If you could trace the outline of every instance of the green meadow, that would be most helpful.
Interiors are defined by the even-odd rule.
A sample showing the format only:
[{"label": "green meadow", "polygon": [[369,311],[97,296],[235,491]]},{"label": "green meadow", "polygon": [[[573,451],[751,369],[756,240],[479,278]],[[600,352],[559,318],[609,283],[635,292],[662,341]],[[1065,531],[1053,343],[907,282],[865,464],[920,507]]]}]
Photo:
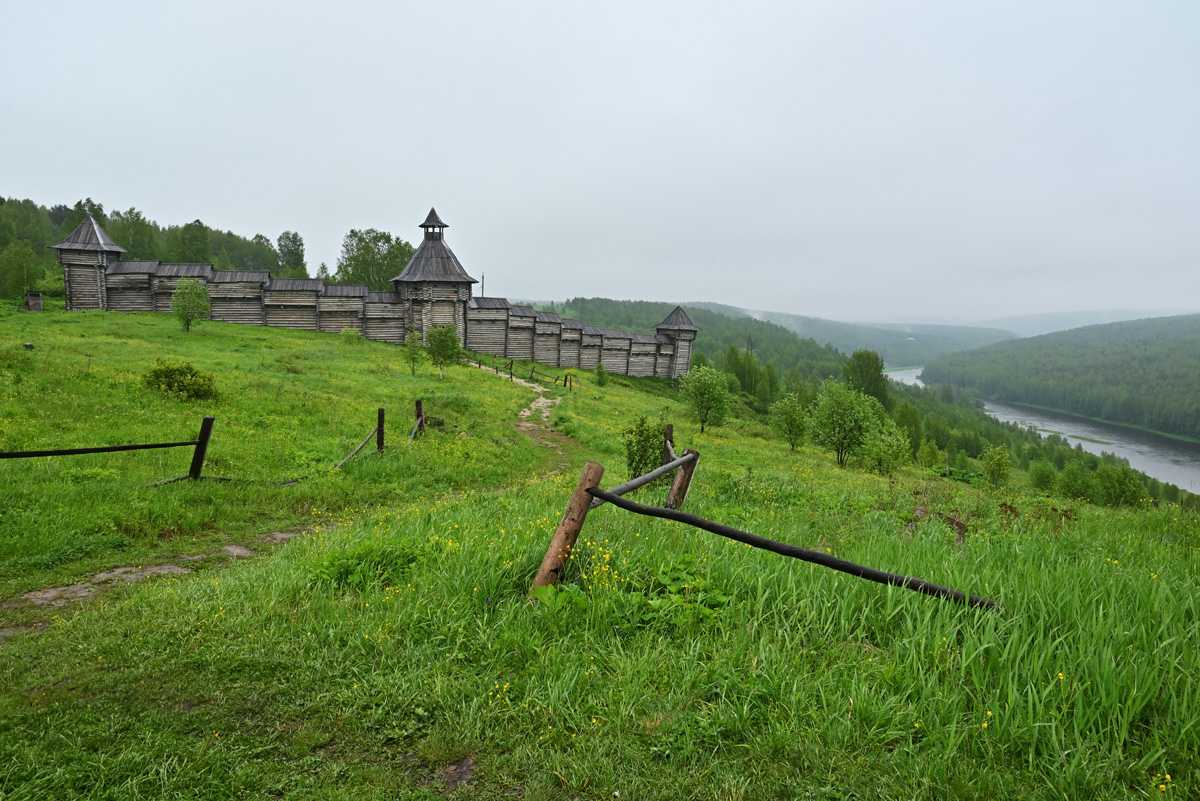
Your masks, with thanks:
[{"label": "green meadow", "polygon": [[[205,323],[186,336],[169,316],[17,312],[0,306],[0,451],[192,438],[205,413],[218,418],[206,474],[240,480],[152,484],[185,473],[191,450],[0,462],[0,627],[14,632],[0,643],[0,798],[593,799],[1059,799],[1196,798],[1200,792],[1200,517],[1171,505],[1118,510],[1040,497],[1021,476],[1006,490],[985,490],[908,466],[891,479],[836,467],[832,455],[806,445],[794,452],[749,412],[700,434],[670,383],[579,375],[573,393],[546,383],[553,432],[517,428],[535,391],[465,365],[411,376],[396,347],[341,336]],[[752,549],[694,529],[604,506],[591,512],[562,586],[531,604],[527,588],[586,460],[603,463],[606,487],[626,479],[621,431],[642,415],[674,423],[677,444],[702,453],[686,510],[741,529],[996,599],[1000,611],[973,610]],[[23,592],[76,582],[109,567],[170,563],[235,542],[255,550],[254,558],[188,561],[190,573],[108,588],[81,602],[47,610],[21,602]],[[159,359],[186,360],[217,377],[217,401],[180,401],[145,389],[141,378]],[[388,448],[330,468],[369,432],[378,406],[389,411]],[[410,446],[406,439],[417,397],[440,423]],[[283,529],[306,532],[282,544],[264,544],[263,536]],[[636,492],[641,502],[661,503],[665,485]],[[961,544],[942,514],[967,523]]]}]

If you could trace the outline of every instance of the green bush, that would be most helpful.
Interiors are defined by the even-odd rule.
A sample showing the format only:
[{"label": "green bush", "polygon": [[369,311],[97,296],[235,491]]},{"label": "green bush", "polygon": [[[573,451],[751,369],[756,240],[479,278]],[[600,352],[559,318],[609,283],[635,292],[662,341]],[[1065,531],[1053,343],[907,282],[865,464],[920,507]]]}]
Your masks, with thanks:
[{"label": "green bush", "polygon": [[1039,460],[1030,464],[1029,471],[1030,481],[1033,487],[1044,492],[1048,492],[1053,490],[1057,477],[1057,472],[1052,464],[1045,460]]},{"label": "green bush", "polygon": [[1065,497],[1082,500],[1093,500],[1097,494],[1094,479],[1087,469],[1078,462],[1074,461],[1068,464],[1058,476],[1058,492]]},{"label": "green bush", "polygon": [[608,382],[608,373],[602,364],[597,364],[595,371],[596,381],[598,386],[605,386]]},{"label": "green bush", "polygon": [[217,397],[214,375],[199,371],[193,364],[186,362],[160,361],[144,377],[144,384],[149,388],[170,396],[191,400],[212,399]]},{"label": "green bush", "polygon": [[883,476],[890,476],[911,459],[911,445],[907,434],[888,416],[880,414],[864,435],[858,459],[864,468]]},{"label": "green bush", "polygon": [[658,466],[661,462],[663,447],[665,422],[649,423],[645,416],[641,416],[633,425],[623,430],[622,437],[625,447],[626,461],[630,479],[644,474]]},{"label": "green bush", "polygon": [[360,345],[366,342],[362,332],[355,328],[343,328],[339,333],[339,341],[344,344],[353,345]]},{"label": "green bush", "polygon": [[987,448],[981,456],[983,471],[991,486],[997,488],[1005,486],[1008,482],[1011,472],[1012,465],[1011,456],[1006,446],[1000,445]]}]

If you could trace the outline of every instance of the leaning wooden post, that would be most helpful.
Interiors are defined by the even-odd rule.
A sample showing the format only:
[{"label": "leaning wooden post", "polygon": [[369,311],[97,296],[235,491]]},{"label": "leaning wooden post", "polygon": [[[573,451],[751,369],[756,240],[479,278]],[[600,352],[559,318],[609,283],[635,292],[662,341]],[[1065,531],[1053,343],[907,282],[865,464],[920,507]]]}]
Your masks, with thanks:
[{"label": "leaning wooden post", "polygon": [[675,459],[673,432],[673,424],[668,423],[664,425],[663,437],[664,441],[663,443],[662,464],[665,464]]},{"label": "leaning wooden post", "polygon": [[559,580],[582,528],[592,501],[592,497],[587,490],[598,486],[604,472],[603,466],[594,462],[588,462],[583,471],[579,483],[551,540],[540,567],[531,586],[531,591],[539,587],[557,584]]},{"label": "leaning wooden post", "polygon": [[425,418],[423,408],[423,400],[417,399],[415,402],[415,411],[417,431],[422,434],[425,430]]},{"label": "leaning wooden post", "polygon": [[377,411],[376,443],[378,452],[382,452],[384,449],[385,433],[385,409],[381,407]]},{"label": "leaning wooden post", "polygon": [[207,415],[203,420],[196,443],[188,475],[189,480],[200,480],[203,468],[215,418]]},{"label": "leaning wooden post", "polygon": [[678,469],[673,483],[668,493],[666,507],[672,509],[678,509],[682,507],[686,498],[694,472],[698,464],[700,456],[698,452],[692,449],[686,449],[685,454],[694,454],[694,458]]}]

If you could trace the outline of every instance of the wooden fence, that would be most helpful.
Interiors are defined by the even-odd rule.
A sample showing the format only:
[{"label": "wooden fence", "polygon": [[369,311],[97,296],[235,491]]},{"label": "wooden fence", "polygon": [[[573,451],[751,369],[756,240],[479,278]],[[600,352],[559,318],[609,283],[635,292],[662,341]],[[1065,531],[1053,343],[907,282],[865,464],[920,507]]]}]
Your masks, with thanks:
[{"label": "wooden fence", "polygon": [[33,451],[0,451],[0,459],[12,459],[54,457],[158,449],[193,447],[193,457],[187,474],[184,479],[197,480],[201,478],[207,450],[212,434],[215,417],[208,416],[203,418],[197,439],[187,441],[141,444],[133,444]]},{"label": "wooden fence", "polygon": [[[769,539],[685,512],[681,509],[700,457],[698,452],[689,449],[683,455],[608,491],[599,487],[604,471],[603,466],[592,461],[586,464],[578,484],[556,529],[531,587],[531,592],[539,587],[558,583],[590,510],[606,503],[638,515],[676,521],[763,550],[825,567],[873,582],[900,587],[937,598],[984,609],[996,609],[994,600],[967,594],[917,578],[895,574],[860,565],[820,552]],[[663,507],[653,506],[632,501],[622,496],[672,471],[678,471]],[[673,456],[673,444],[667,435],[663,450]]]}]

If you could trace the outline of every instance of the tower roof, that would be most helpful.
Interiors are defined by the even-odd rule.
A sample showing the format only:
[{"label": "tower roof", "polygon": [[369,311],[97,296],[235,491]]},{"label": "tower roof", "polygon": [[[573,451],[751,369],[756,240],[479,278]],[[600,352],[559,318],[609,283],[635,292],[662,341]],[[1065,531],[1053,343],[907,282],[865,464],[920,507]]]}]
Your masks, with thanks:
[{"label": "tower roof", "polygon": [[660,329],[699,331],[681,306],[676,306],[668,315],[656,328]]},{"label": "tower roof", "polygon": [[435,209],[431,208],[429,214],[421,227],[425,229],[425,237],[402,272],[391,281],[398,282],[421,282],[478,283],[465,270],[450,248],[446,245],[440,229],[448,227],[439,217]]},{"label": "tower roof", "polygon": [[449,226],[441,220],[437,213],[435,208],[431,207],[431,208],[424,222],[418,227],[425,228],[430,228],[437,227],[444,228]]},{"label": "tower roof", "polygon": [[115,244],[105,231],[98,224],[92,215],[88,214],[64,241],[51,247],[60,250],[74,250],[124,253],[125,249]]}]

